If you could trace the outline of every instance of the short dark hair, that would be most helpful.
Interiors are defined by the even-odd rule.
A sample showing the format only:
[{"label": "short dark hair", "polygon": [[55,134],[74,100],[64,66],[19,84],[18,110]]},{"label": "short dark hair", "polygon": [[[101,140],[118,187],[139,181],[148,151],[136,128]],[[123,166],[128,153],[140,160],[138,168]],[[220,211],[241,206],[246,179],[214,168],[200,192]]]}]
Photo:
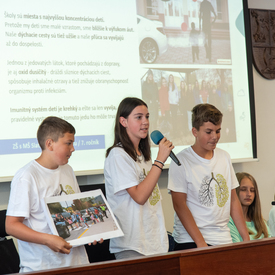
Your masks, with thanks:
[{"label": "short dark hair", "polygon": [[223,115],[215,106],[207,103],[203,104],[199,104],[192,108],[192,127],[196,128],[199,131],[200,126],[202,126],[204,122],[210,122],[214,124],[215,125],[221,124]]},{"label": "short dark hair", "polygon": [[37,139],[40,146],[43,151],[45,148],[45,144],[47,139],[52,139],[55,143],[61,137],[63,137],[65,133],[70,133],[75,134],[75,128],[68,122],[58,117],[50,116],[46,118],[45,118],[40,125],[37,132]]},{"label": "short dark hair", "polygon": [[[121,147],[131,156],[134,161],[138,161],[138,157],[133,144],[128,135],[125,127],[121,125],[120,121],[120,117],[128,118],[132,111],[138,106],[145,106],[148,108],[147,104],[142,100],[138,98],[132,97],[128,97],[123,99],[119,105],[116,116],[114,132],[114,142],[111,147],[107,149],[106,154],[107,158],[111,150],[115,147]],[[140,140],[139,147],[144,157],[145,161],[151,160],[151,155],[149,139],[148,134],[145,138]]]}]

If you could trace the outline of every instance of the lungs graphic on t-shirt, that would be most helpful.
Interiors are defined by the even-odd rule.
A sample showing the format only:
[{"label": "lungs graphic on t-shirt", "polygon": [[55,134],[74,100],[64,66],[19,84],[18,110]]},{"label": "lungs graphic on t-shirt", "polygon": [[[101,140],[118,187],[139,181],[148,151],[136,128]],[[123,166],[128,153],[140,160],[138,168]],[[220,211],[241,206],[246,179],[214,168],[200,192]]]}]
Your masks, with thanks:
[{"label": "lungs graphic on t-shirt", "polygon": [[65,189],[64,189],[62,184],[60,184],[60,190],[59,195],[61,195],[63,193],[67,195],[70,194],[74,194],[75,192],[71,186],[69,185],[65,185]]},{"label": "lungs graphic on t-shirt", "polygon": [[[202,205],[209,207],[214,205],[214,200],[216,196],[216,198],[218,207],[223,207],[228,200],[229,196],[229,192],[226,180],[225,179],[221,174],[217,174],[215,179],[213,172],[212,172],[210,177],[207,176],[203,178],[200,188],[199,193],[199,200]],[[214,186],[215,188],[215,193],[214,190]]]},{"label": "lungs graphic on t-shirt", "polygon": [[160,199],[160,189],[159,191],[158,185],[156,185],[150,197],[149,198],[149,203],[152,205],[156,205],[157,203]]},{"label": "lungs graphic on t-shirt", "polygon": [[[160,202],[160,191],[158,187],[158,185],[156,185],[150,197],[149,198],[149,203],[152,205],[156,205],[159,200]],[[140,172],[139,177],[139,182],[142,182],[146,177],[146,175],[147,177],[146,172],[144,168],[142,172]],[[147,175],[149,172],[148,170]]]},{"label": "lungs graphic on t-shirt", "polygon": [[69,194],[74,194],[75,192],[70,185],[66,185],[65,188],[65,189],[68,195]]}]

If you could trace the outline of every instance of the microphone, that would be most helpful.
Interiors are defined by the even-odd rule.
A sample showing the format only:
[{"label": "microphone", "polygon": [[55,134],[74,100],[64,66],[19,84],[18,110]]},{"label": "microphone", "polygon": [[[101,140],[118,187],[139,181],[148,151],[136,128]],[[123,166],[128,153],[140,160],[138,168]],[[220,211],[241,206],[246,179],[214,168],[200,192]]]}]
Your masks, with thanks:
[{"label": "microphone", "polygon": [[[160,141],[164,138],[163,134],[160,131],[156,130],[152,132],[150,136],[153,142],[157,145],[158,145]],[[171,151],[169,156],[170,156],[171,159],[179,166],[181,165],[180,161],[178,159],[175,154]]]}]

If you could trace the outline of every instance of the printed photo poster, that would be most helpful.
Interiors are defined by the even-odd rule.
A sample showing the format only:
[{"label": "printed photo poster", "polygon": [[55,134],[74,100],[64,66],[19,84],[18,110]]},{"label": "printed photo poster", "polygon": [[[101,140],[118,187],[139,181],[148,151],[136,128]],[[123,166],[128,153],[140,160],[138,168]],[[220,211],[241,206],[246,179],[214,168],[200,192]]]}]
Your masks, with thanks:
[{"label": "printed photo poster", "polygon": [[101,190],[100,189],[91,191],[79,193],[63,196],[59,196],[44,198],[44,209],[48,222],[53,234],[60,236],[73,246],[77,246],[91,243],[95,240],[99,241],[101,238],[106,239],[110,239],[115,237],[119,237],[124,235],[120,227]]}]

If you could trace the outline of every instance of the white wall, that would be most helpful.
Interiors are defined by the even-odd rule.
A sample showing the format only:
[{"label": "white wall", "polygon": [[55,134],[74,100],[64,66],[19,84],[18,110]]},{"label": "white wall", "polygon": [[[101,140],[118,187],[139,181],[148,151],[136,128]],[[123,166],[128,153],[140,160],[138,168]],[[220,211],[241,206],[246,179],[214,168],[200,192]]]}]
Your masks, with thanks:
[{"label": "white wall", "polygon": [[[236,172],[247,172],[253,175],[258,183],[263,215],[266,220],[268,219],[269,212],[271,208],[271,201],[275,200],[274,198],[275,186],[275,120],[275,116],[272,111],[275,110],[275,80],[267,80],[260,76],[257,71],[253,68],[254,87],[255,93],[256,125],[258,162],[254,162],[235,164],[233,165]],[[171,201],[170,195],[167,194],[166,185],[167,187],[167,172],[160,178],[160,186],[163,199],[164,213],[166,221],[166,226],[168,231],[172,231],[173,223],[173,207]],[[275,10],[275,0],[248,0],[248,7],[256,9],[271,9]]]},{"label": "white wall", "polygon": [[[257,141],[257,149],[259,162],[236,164],[234,166],[236,172],[244,171],[252,174],[255,178],[259,186],[259,191],[261,200],[262,210],[265,219],[268,219],[268,215],[271,208],[271,203],[274,199],[275,183],[275,170],[274,159],[275,145],[274,147],[275,139],[275,117],[273,113],[275,100],[275,80],[267,80],[260,76],[257,71],[253,68],[253,72],[255,96],[256,121]],[[252,9],[268,9],[275,10],[275,1],[265,0],[248,0],[248,7]]]},{"label": "white wall", "polygon": [[[263,215],[266,220],[268,219],[269,212],[271,208],[271,201],[275,200],[274,198],[275,186],[275,115],[272,110],[275,110],[275,80],[267,80],[260,76],[257,71],[253,68],[254,87],[255,93],[256,125],[258,162],[254,162],[235,164],[233,165],[236,172],[247,172],[253,175],[258,183]],[[165,189],[167,182],[167,173],[165,173],[160,180],[160,186],[164,201],[164,213],[166,221],[166,226],[168,231],[172,231],[173,219],[172,213],[173,209],[170,197]],[[256,9],[271,9],[275,10],[275,0],[248,0],[248,7]]]},{"label": "white wall", "polygon": [[[258,182],[263,214],[265,219],[268,219],[268,215],[271,208],[271,203],[274,199],[275,183],[275,163],[274,159],[275,145],[275,115],[272,113],[275,108],[275,80],[266,80],[263,78],[253,69],[255,96],[255,101],[256,117],[258,156],[259,162],[252,162],[248,163],[234,164],[234,168],[236,172],[244,171],[252,174]],[[164,171],[159,182],[163,199],[164,213],[166,221],[167,230],[172,232],[173,222],[173,209],[170,195],[167,194],[167,171]],[[262,9],[271,9],[275,10],[275,1],[271,0],[248,0],[249,8]],[[6,209],[8,201],[10,184],[8,181],[4,183],[0,183],[0,209]],[[90,183],[102,179],[102,175],[97,177],[90,176],[88,177],[79,177],[78,180],[81,185]]]}]

